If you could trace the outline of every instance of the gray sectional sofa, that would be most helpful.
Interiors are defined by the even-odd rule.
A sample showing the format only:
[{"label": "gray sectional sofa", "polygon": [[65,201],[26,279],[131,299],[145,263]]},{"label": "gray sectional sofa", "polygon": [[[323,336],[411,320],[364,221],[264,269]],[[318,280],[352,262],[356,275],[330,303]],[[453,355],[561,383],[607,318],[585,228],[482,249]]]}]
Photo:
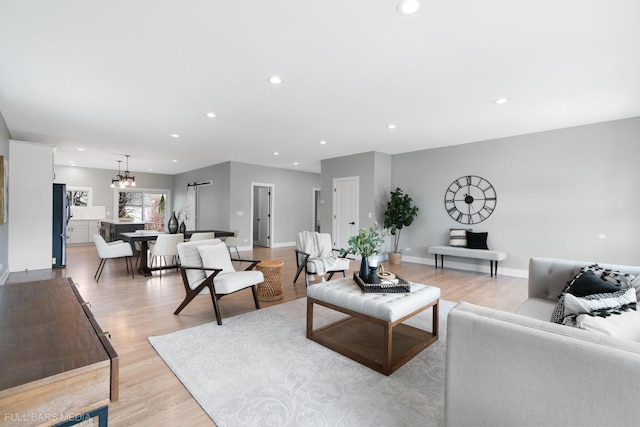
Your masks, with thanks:
[{"label": "gray sectional sofa", "polygon": [[[640,343],[550,322],[551,314],[565,286],[583,267],[594,263],[546,258],[532,258],[529,267],[529,298],[514,314],[461,302],[449,312],[448,317],[445,400],[445,421],[447,426],[621,426],[640,425],[640,412],[636,409],[637,396],[640,385]],[[640,276],[640,267],[600,264],[604,267]]]}]

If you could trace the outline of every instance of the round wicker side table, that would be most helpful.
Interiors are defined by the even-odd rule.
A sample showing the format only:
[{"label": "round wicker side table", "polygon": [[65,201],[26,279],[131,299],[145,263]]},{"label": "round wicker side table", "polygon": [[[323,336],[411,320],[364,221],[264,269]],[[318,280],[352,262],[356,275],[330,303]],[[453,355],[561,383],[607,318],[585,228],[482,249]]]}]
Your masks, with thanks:
[{"label": "round wicker side table", "polygon": [[269,260],[264,260],[257,264],[256,268],[264,274],[264,282],[258,284],[257,291],[259,301],[263,301],[267,302],[272,301],[277,301],[283,299],[283,291],[281,283],[281,272],[284,261]]}]

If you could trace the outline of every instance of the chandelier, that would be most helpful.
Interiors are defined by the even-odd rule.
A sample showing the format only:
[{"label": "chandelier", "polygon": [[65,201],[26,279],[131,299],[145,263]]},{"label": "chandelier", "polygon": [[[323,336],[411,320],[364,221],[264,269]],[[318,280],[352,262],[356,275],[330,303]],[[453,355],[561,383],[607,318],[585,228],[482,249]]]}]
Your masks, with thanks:
[{"label": "chandelier", "polygon": [[121,173],[121,160],[118,160],[118,173],[115,178],[111,180],[111,188],[115,188],[116,184],[121,188],[128,186],[136,186],[135,176],[130,175],[128,164],[129,155],[124,155],[127,159],[127,164],[126,169],[123,176]]}]

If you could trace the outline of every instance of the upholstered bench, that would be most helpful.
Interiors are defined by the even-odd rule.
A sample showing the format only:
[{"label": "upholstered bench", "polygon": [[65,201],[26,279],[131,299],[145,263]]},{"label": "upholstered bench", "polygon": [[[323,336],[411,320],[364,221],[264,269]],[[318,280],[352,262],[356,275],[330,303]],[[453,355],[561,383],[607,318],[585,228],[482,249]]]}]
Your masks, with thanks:
[{"label": "upholstered bench", "polygon": [[[411,282],[411,293],[364,293],[350,277],[311,285],[307,289],[307,320],[306,337],[383,374],[389,375],[438,339],[438,304],[440,296],[440,288]],[[313,330],[313,315],[314,303],[347,314],[351,316],[337,322]],[[432,332],[426,331],[401,323],[408,319],[432,307]]]},{"label": "upholstered bench", "polygon": [[497,275],[497,270],[498,262],[507,259],[507,253],[500,251],[484,249],[472,249],[464,247],[448,246],[430,246],[427,253],[434,254],[435,258],[435,267],[438,268],[438,255],[440,255],[440,260],[441,268],[444,268],[444,255],[485,260],[490,260],[490,268],[491,276]]}]

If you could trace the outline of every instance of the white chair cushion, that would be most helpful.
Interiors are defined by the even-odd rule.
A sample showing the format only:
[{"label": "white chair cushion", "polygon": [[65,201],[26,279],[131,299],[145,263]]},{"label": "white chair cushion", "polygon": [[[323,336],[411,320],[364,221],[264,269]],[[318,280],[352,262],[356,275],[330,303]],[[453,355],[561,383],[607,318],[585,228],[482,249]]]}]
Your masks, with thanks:
[{"label": "white chair cushion", "polygon": [[251,271],[225,272],[219,273],[214,279],[214,283],[217,294],[227,294],[264,282],[263,272],[252,270]]},{"label": "white chair cushion", "polygon": [[[213,245],[198,246],[198,251],[202,259],[202,263],[205,268],[212,268],[221,269],[226,273],[235,272],[228,250],[224,242]],[[207,276],[213,274],[213,271],[206,271]]]},{"label": "white chair cushion", "polygon": [[[199,268],[203,266],[202,260],[198,250],[198,246],[207,245],[212,245],[221,243],[220,239],[212,239],[210,240],[206,240],[191,242],[185,242],[177,245],[178,252],[180,259],[181,265],[187,267],[195,267]],[[206,275],[203,270],[186,269],[185,271],[189,285],[193,290],[205,279]]]}]

